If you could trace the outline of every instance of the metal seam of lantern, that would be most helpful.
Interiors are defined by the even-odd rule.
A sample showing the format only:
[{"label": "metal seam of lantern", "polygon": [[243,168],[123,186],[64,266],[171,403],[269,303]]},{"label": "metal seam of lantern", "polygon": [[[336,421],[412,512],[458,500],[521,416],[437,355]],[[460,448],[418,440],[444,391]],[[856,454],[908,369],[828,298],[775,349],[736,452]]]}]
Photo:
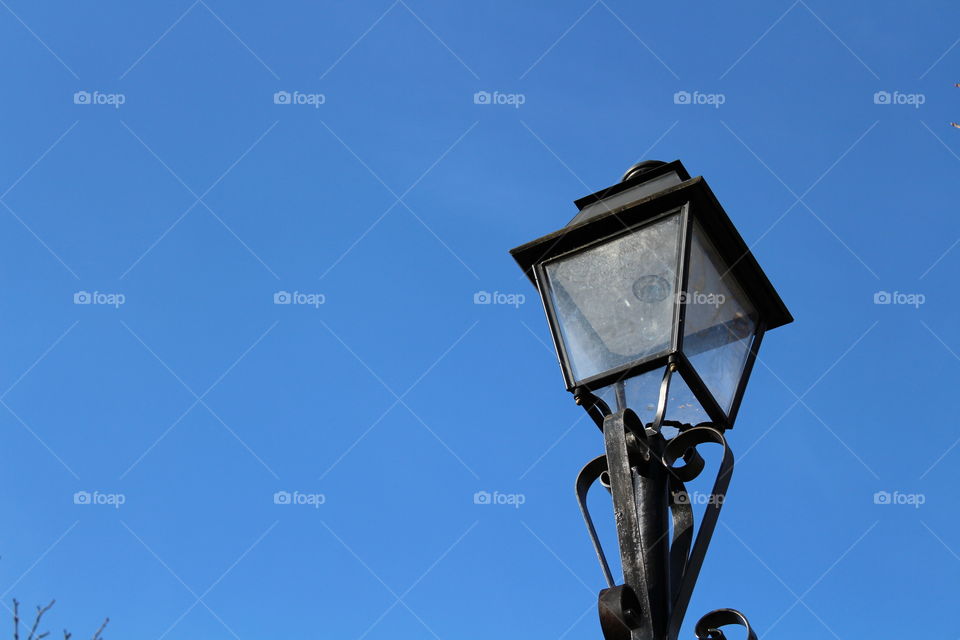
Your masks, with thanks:
[{"label": "metal seam of lantern", "polygon": [[[566,227],[510,251],[540,292],[567,387],[604,433],[605,454],[586,464],[576,481],[577,498],[608,585],[599,595],[600,624],[607,640],[676,640],[734,468],[724,432],[733,427],[761,339],[765,332],[791,322],[792,317],[702,176],[691,178],[681,163],[649,161],[631,167],[620,183],[576,201],[579,212]],[[612,495],[624,576],[623,585],[615,584],[586,504],[586,494],[598,478]],[[721,444],[724,456],[695,541],[692,508],[684,483],[698,476],[705,465],[695,448],[704,442]],[[708,613],[696,625],[695,634],[703,640],[724,638],[720,627],[733,624],[746,627],[748,638],[756,638],[745,617],[731,608]]]}]

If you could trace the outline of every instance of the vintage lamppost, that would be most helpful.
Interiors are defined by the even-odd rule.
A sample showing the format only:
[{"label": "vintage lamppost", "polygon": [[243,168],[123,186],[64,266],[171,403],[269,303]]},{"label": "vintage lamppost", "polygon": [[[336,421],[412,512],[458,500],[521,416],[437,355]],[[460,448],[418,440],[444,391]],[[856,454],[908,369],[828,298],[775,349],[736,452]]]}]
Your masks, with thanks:
[{"label": "vintage lamppost", "polygon": [[[567,387],[603,432],[606,453],[587,464],[576,480],[577,497],[608,585],[599,595],[600,622],[606,640],[676,640],[729,483],[734,461],[723,433],[732,428],[763,333],[793,321],[792,317],[703,178],[691,178],[680,162],[647,161],[630,168],[620,183],[576,201],[579,213],[562,229],[511,250],[511,254],[540,291]],[[624,579],[620,586],[614,581],[586,506],[586,493],[597,478],[612,494]],[[705,464],[695,447],[708,441],[723,446],[723,458],[695,540],[692,506],[684,483],[698,476]],[[694,631],[700,640],[722,640],[721,626],[743,625],[751,639],[756,637],[744,615],[733,609],[719,609],[701,618]]]}]

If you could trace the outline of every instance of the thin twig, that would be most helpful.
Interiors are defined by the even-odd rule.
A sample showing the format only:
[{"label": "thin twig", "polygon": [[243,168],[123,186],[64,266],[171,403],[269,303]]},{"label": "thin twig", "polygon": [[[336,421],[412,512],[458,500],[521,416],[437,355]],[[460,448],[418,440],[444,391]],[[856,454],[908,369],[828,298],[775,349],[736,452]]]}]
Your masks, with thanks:
[{"label": "thin twig", "polygon": [[39,640],[49,634],[44,633],[39,636],[34,636],[44,614],[55,604],[55,600],[53,600],[45,607],[37,606],[37,613],[31,630],[27,640]]},{"label": "thin twig", "polygon": [[101,635],[103,631],[109,622],[109,618],[105,618],[104,622],[102,623],[100,627],[93,636],[92,640],[103,640]]},{"label": "thin twig", "polygon": [[[54,606],[56,600],[52,600],[49,604],[44,607],[38,606],[35,618],[27,640],[43,640],[49,636],[50,632],[44,632],[38,633],[37,631],[42,621],[43,615]],[[13,636],[14,640],[20,640],[20,635],[19,630],[20,624],[19,607],[20,603],[14,597],[13,602],[13,617],[14,625]],[[109,618],[105,618],[103,622],[92,637],[92,640],[104,640],[102,635],[109,622]],[[64,628],[63,633],[64,640],[70,640],[74,635]]]}]

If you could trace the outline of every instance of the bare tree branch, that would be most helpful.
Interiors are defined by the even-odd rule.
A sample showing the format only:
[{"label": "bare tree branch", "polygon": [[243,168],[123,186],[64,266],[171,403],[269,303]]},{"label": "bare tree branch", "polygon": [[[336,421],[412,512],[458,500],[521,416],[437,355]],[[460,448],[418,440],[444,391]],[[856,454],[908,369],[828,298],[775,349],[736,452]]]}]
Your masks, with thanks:
[{"label": "bare tree branch", "polygon": [[[44,607],[38,606],[35,618],[27,640],[43,640],[51,634],[47,631],[38,633],[38,629],[42,621],[44,614],[52,608],[56,600],[52,600],[49,604]],[[19,607],[20,603],[14,597],[13,601],[14,640],[20,640],[20,624]],[[103,622],[92,637],[92,640],[104,640],[102,635],[109,622],[109,618],[105,618]],[[64,640],[70,640],[74,635],[64,628],[63,633]]]},{"label": "bare tree branch", "polygon": [[109,622],[109,618],[105,618],[104,622],[101,625],[92,638],[92,640],[102,640],[102,635],[101,635],[103,631],[106,627]]},{"label": "bare tree branch", "polygon": [[53,600],[45,607],[37,606],[37,613],[34,622],[27,640],[39,640],[49,634],[44,633],[39,636],[34,636],[44,614],[55,604],[55,600]]}]

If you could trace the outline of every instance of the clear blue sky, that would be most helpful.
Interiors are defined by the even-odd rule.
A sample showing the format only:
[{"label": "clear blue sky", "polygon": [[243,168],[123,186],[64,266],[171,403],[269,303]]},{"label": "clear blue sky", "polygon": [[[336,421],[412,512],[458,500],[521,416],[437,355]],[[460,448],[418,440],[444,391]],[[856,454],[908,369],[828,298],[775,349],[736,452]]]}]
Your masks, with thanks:
[{"label": "clear blue sky", "polygon": [[[575,472],[603,447],[599,433],[565,393],[539,302],[506,250],[561,226],[575,213],[571,200],[611,184],[637,159],[682,159],[692,174],[706,177],[797,319],[768,336],[731,440],[739,465],[684,628],[712,608],[737,606],[767,638],[952,637],[960,564],[954,469],[960,460],[954,395],[960,362],[956,180],[960,166],[960,88],[960,6],[948,1],[637,3],[615,0],[455,3],[422,0],[258,3],[208,0],[150,3],[1,1],[0,240],[2,335],[0,594],[30,607],[56,596],[49,627],[87,635],[108,614],[112,638],[598,638],[594,597],[603,584],[571,492]],[[477,491],[522,495],[522,505],[475,505]],[[525,295],[524,304],[473,304],[480,291]],[[274,504],[281,491],[322,504]],[[923,505],[874,503],[883,492]],[[480,91],[500,92],[491,105],[474,103]],[[881,291],[900,293],[891,304],[873,304]],[[291,304],[273,304],[281,291],[300,294]],[[680,91],[710,104],[676,104]],[[88,304],[74,304],[77,293],[99,294]]]}]

